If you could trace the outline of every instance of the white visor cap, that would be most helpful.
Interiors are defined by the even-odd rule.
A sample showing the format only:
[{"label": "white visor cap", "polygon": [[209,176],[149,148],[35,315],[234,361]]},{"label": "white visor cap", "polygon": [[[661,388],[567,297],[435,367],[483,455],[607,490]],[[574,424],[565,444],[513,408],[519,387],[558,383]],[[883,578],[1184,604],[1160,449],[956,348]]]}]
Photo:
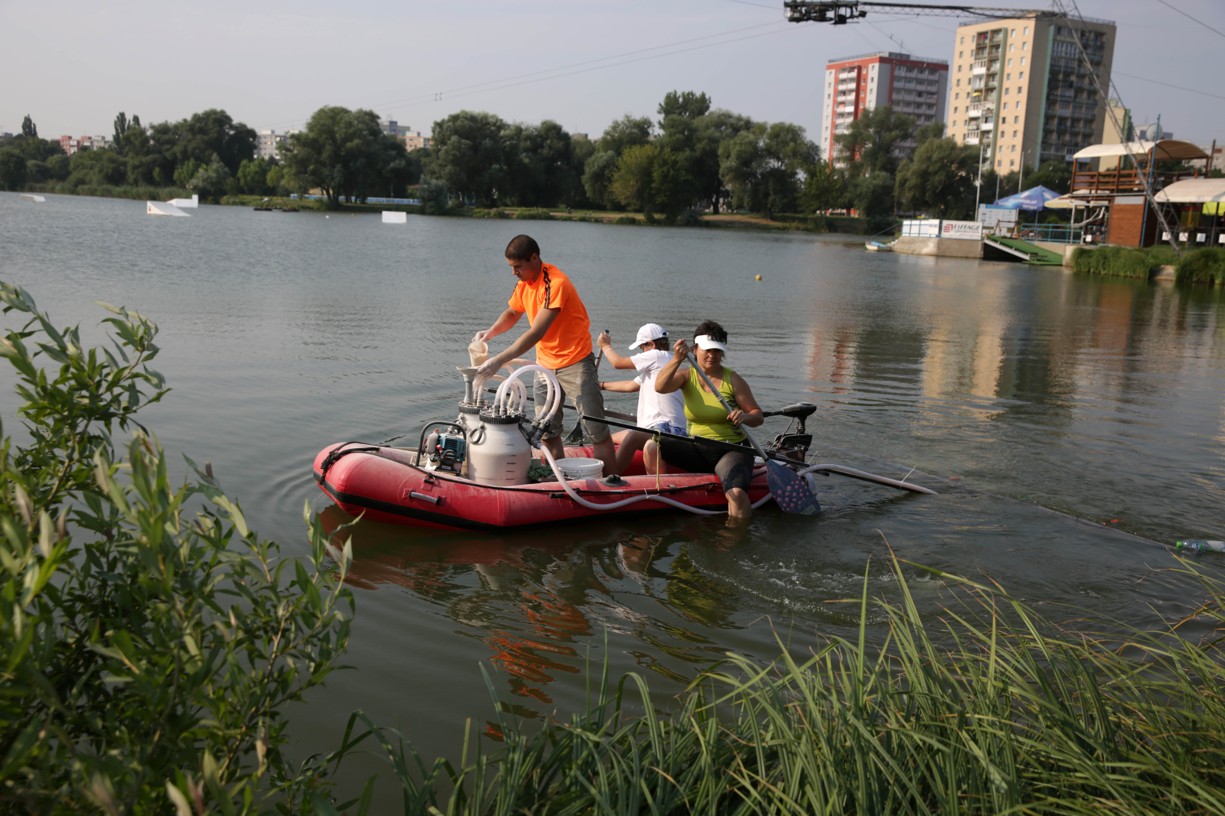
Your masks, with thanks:
[{"label": "white visor cap", "polygon": [[694,338],[695,345],[702,350],[711,350],[716,349],[727,353],[727,346],[722,342],[718,341],[707,335],[699,335]]}]

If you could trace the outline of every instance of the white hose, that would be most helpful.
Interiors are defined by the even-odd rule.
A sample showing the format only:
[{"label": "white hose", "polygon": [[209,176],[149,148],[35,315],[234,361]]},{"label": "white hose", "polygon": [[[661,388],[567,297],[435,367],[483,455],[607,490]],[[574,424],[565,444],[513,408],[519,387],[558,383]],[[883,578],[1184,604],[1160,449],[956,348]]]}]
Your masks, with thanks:
[{"label": "white hose", "polygon": [[[548,422],[561,406],[562,392],[552,371],[540,365],[533,364],[517,368],[497,389],[494,402],[495,409],[505,413],[517,412],[525,414],[526,398],[526,386],[518,380],[524,373],[539,373],[546,382],[546,398],[544,402],[544,412],[540,418],[542,422]],[[517,405],[514,398],[518,398]]]},{"label": "white hose", "polygon": [[[541,449],[559,483],[570,498],[581,506],[590,509],[603,511],[617,509],[643,501],[657,501],[695,514],[706,515],[724,515],[726,511],[707,510],[690,506],[666,496],[655,494],[645,494],[633,496],[610,503],[595,503],[583,498],[570,485],[546,446],[542,446]],[[768,494],[751,505],[754,510],[772,499],[772,495]]]}]

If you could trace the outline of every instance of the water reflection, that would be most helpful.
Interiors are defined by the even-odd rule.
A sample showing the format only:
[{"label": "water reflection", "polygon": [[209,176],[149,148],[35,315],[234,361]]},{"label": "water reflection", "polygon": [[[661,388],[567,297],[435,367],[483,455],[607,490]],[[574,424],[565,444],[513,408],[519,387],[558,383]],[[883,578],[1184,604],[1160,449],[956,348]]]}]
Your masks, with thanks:
[{"label": "water reflection", "polygon": [[[487,662],[504,677],[510,697],[545,705],[554,702],[549,686],[561,675],[574,675],[585,669],[587,643],[608,631],[641,644],[628,652],[638,665],[681,684],[690,674],[659,654],[686,664],[711,662],[716,649],[706,629],[734,628],[735,593],[692,560],[691,546],[731,549],[747,540],[750,532],[706,519],[660,520],[644,517],[626,525],[577,525],[569,528],[497,535],[431,532],[352,519],[333,504],[320,512],[320,522],[339,544],[346,536],[352,540],[353,562],[347,581],[358,590],[375,591],[391,586],[405,588],[462,626],[462,633],[485,644]],[[538,707],[510,703],[510,709],[520,716],[537,717]]]}]

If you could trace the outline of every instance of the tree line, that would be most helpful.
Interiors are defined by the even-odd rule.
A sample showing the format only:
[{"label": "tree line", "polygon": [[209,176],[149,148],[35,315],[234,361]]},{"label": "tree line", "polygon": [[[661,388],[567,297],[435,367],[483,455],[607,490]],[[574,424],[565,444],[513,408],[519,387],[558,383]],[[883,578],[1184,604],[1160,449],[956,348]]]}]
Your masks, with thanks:
[{"label": "tree line", "polygon": [[[376,112],[324,106],[281,147],[279,160],[258,157],[256,131],[215,108],[180,121],[143,125],[138,116],[116,115],[111,147],[65,155],[58,141],[41,139],[28,115],[19,134],[0,144],[0,189],[96,194],[120,188],[177,188],[213,201],[230,194],[266,195],[317,192],[333,207],[381,196],[421,198],[428,209],[441,211],[453,206],[633,210],[670,223],[731,210],[775,216],[852,211],[871,219],[891,220],[901,213],[972,219],[978,183],[985,203],[1019,189],[1018,173],[999,177],[987,166],[980,171],[978,148],[960,145],[944,136],[942,123],[917,128],[913,118],[886,107],[867,111],[836,139],[841,161],[831,162],[797,124],[760,122],[713,106],[707,93],[672,91],[658,104],[657,118],[626,116],[614,121],[596,139],[571,134],[551,119],[538,124],[509,123],[489,112],[461,111],[433,123],[431,147],[408,151],[401,140],[383,132]],[[1025,182],[1067,192],[1069,166],[1053,161],[1026,175]]]}]

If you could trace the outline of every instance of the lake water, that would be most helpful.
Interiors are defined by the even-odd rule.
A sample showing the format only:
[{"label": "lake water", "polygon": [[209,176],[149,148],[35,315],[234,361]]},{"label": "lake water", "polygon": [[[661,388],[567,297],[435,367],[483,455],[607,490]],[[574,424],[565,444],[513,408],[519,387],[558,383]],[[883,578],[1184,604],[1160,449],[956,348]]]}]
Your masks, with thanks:
[{"label": "lake water", "polygon": [[[855,604],[866,579],[874,596],[897,597],[887,557],[994,581],[1053,617],[1145,626],[1183,613],[1198,597],[1167,548],[1178,537],[1225,538],[1225,299],[1221,292],[1075,276],[1058,269],[864,252],[862,241],[844,237],[409,216],[408,225],[384,225],[377,216],[270,212],[205,206],[185,218],[146,217],[143,203],[51,196],[42,205],[0,193],[0,278],[24,286],[59,325],[80,324],[87,340],[100,341],[101,300],[142,312],[161,325],[159,369],[174,391],[144,416],[168,452],[211,463],[254,527],[293,553],[305,552],[304,505],[333,525],[341,519],[310,478],[313,454],[332,441],[384,441],[454,415],[468,340],[503,308],[514,282],[501,252],[514,233],[528,232],[577,285],[596,324],[624,348],[642,322],[659,322],[681,337],[705,317],[720,320],[732,335],[729,359],[768,409],[800,399],[815,402],[813,458],[920,481],[941,493],[923,497],[833,476],[819,480],[824,514],[813,520],[764,509],[739,533],[714,520],[684,515],[610,521],[508,535],[450,534],[365,524],[356,529],[352,581],[358,609],[346,670],[295,714],[295,734],[303,754],[332,747],[350,710],[361,708],[382,724],[400,728],[423,755],[456,754],[466,719],[492,721],[494,706],[481,671],[487,671],[502,705],[532,720],[579,710],[588,696],[590,667],[643,672],[663,702],[730,650],[770,659],[779,638],[801,651],[830,635],[853,636],[859,623]],[[949,598],[949,587],[908,566],[919,605],[934,618]],[[11,372],[0,373],[0,414],[9,433],[15,428]],[[610,396],[610,408],[633,411],[633,396]],[[1225,560],[1205,554],[1200,566],[1217,571]],[[879,639],[881,617],[873,615],[868,632]],[[763,431],[778,432],[786,421],[771,418]]]}]

